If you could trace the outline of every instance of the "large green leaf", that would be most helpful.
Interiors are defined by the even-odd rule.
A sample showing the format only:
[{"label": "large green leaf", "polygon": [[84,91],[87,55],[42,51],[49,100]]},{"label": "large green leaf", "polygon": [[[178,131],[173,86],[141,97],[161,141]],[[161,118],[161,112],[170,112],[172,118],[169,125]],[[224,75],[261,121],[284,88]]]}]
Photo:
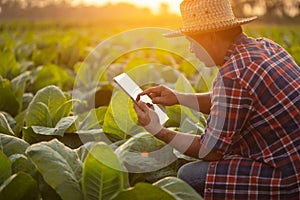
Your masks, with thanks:
[{"label": "large green leaf", "polygon": [[[83,136],[80,136],[82,139],[85,134],[94,135],[96,135],[95,140],[97,141],[89,141],[85,143],[76,149],[76,153],[78,154],[79,159],[83,162],[84,162],[87,156],[93,147],[99,143],[101,141],[103,141],[103,137],[102,137],[104,133],[100,131],[102,130],[100,128],[97,133],[97,129],[93,129],[95,130],[90,130],[86,132],[87,131],[82,131],[79,133],[78,134],[82,135],[83,133]],[[113,149],[112,145],[115,143],[108,145]],[[122,141],[123,140],[119,141],[122,142]]]},{"label": "large green leaf", "polygon": [[0,150],[3,151],[6,156],[9,157],[14,154],[25,154],[26,149],[29,147],[29,144],[23,140],[16,137],[3,134],[0,134]]},{"label": "large green leaf", "polygon": [[31,101],[33,100],[34,96],[32,93],[24,93],[22,97],[22,111],[26,110],[28,107]]},{"label": "large green leaf", "polygon": [[25,120],[26,126],[30,127],[31,126],[39,126],[52,127],[53,125],[52,120],[49,109],[48,108],[46,104],[42,102],[36,102],[34,106],[30,106],[31,104],[29,106],[26,116]]},{"label": "large green leaf", "polygon": [[10,127],[14,127],[16,124],[16,119],[15,121],[14,117],[12,117],[9,113],[5,112],[1,112],[5,117],[6,118],[8,123],[10,126]]},{"label": "large green leaf", "polygon": [[12,172],[11,166],[11,162],[7,156],[1,151],[0,152],[0,164],[1,162],[0,169],[0,185],[8,178],[11,176]]},{"label": "large green leaf", "polygon": [[123,144],[116,149],[115,151],[123,165],[125,166],[129,172],[130,182],[131,185],[134,185],[138,182],[148,182],[152,183],[158,180],[167,176],[176,176],[177,170],[181,165],[185,163],[183,160],[178,159],[173,152],[173,149],[168,145],[157,139],[149,133],[145,132],[138,134],[128,140]]},{"label": "large green leaf", "polygon": [[15,135],[16,136],[20,138],[22,137],[21,132],[22,134],[22,128],[23,128],[26,116],[26,110],[23,111],[16,116],[15,119],[16,123],[14,127],[12,128]]},{"label": "large green leaf", "polygon": [[72,109],[73,104],[76,100],[70,100],[68,101],[63,92],[58,88],[54,86],[49,86],[39,91],[31,102],[28,108],[27,115],[25,121],[27,127],[23,130],[26,140],[31,143],[39,141],[44,139],[39,139],[39,136],[35,136],[34,133],[42,135],[58,135],[62,136],[71,125],[74,124],[74,117],[68,117]]},{"label": "large green leaf", "polygon": [[23,103],[23,96],[27,82],[30,78],[30,72],[26,71],[28,72],[23,73],[20,75],[14,78],[11,82],[13,88],[15,93],[15,96],[19,104],[19,111],[17,112],[21,112]]},{"label": "large green leaf", "polygon": [[59,131],[57,128],[52,128],[41,126],[33,126],[31,127],[34,133],[40,135],[54,136],[58,135],[59,136],[63,136],[64,132]]},{"label": "large green leaf", "polygon": [[72,84],[72,80],[68,73],[62,68],[58,66],[51,64],[47,65],[45,65],[37,69],[36,78],[33,84],[32,85],[32,92],[35,92],[41,89],[50,85],[55,85],[60,88],[67,89],[67,86]]},{"label": "large green leaf", "polygon": [[[54,117],[61,105],[68,101],[67,100],[63,92],[58,87],[54,86],[48,86],[44,88],[40,90],[39,90],[31,102],[28,108],[27,116],[25,122],[26,122],[26,126],[42,126],[51,127],[56,125],[52,123],[52,126],[48,126],[51,124],[48,122],[49,118],[49,114],[52,120]],[[45,107],[50,111],[46,112],[46,110],[41,108],[41,105],[45,105]]]},{"label": "large green leaf", "polygon": [[134,200],[141,200],[139,199],[148,200],[154,200],[152,199],[159,200],[175,200],[176,198],[172,195],[158,186],[152,185],[148,183],[137,183],[136,186],[127,190],[125,190],[119,193],[113,200],[123,200],[127,199]]},{"label": "large green leaf", "polygon": [[78,148],[77,147],[76,152],[79,158],[82,162],[84,162],[88,154],[94,146],[98,144],[98,142],[94,142],[95,141],[91,142],[88,142],[84,144]]},{"label": "large green leaf", "polygon": [[17,115],[20,107],[19,103],[15,95],[15,93],[12,86],[10,81],[5,79],[2,79],[1,75],[0,78],[0,111],[4,111],[12,115],[13,116]]},{"label": "large green leaf", "polygon": [[69,116],[72,110],[73,106],[74,103],[79,101],[72,99],[70,100],[69,100],[64,103],[59,107],[58,108],[56,111],[56,112],[53,117],[53,125],[56,125],[62,118],[67,117]]},{"label": "large green leaf", "polygon": [[125,93],[121,91],[117,91],[113,97],[107,111],[104,119],[103,130],[104,132],[117,135],[122,138],[126,138],[126,134],[132,134],[133,129],[136,127],[137,121],[137,117],[133,108],[133,107],[132,103],[130,99]]},{"label": "large green leaf", "polygon": [[[137,174],[130,174],[131,185],[133,185],[138,182],[144,182],[153,183],[163,178],[171,176],[177,176],[178,169],[183,165],[189,162],[185,160],[180,158],[178,159],[177,159],[173,162],[165,167],[162,168],[158,170],[152,171],[147,173]],[[168,159],[167,157],[166,160]]]},{"label": "large green leaf", "polygon": [[26,153],[38,170],[42,175],[47,184],[48,184],[59,194],[62,199],[82,199],[82,193],[80,187],[80,183],[82,167],[81,162],[80,162],[76,153],[62,144],[57,140],[55,139],[49,142],[42,142],[31,146],[27,149]]},{"label": "large green leaf", "polygon": [[34,132],[32,127],[23,127],[22,130],[23,139],[30,144],[31,144],[43,141],[49,141],[53,139],[55,137],[51,135],[45,135],[37,134]]},{"label": "large green leaf", "polygon": [[90,111],[79,116],[79,120],[80,130],[88,130],[98,128],[102,127],[101,126],[104,122],[105,115],[107,111],[108,108],[105,105],[104,107],[100,107],[95,109],[90,110]]},{"label": "large green leaf", "polygon": [[82,188],[84,196],[84,199],[89,200],[95,199],[100,200],[107,200],[112,198],[117,193],[123,189],[123,174],[121,165],[117,157],[112,150],[107,144],[103,143],[99,143],[93,147],[87,156],[84,163],[82,179]]},{"label": "large green leaf", "polygon": [[14,133],[9,124],[4,114],[0,112],[0,133],[2,133],[10,135],[14,135]]},{"label": "large green leaf", "polygon": [[16,76],[20,73],[20,68],[16,61],[15,57],[13,52],[7,51],[3,52],[0,52],[0,76],[1,76],[10,80]]},{"label": "large green leaf", "polygon": [[23,199],[29,199],[31,200],[38,199],[39,193],[38,186],[36,180],[32,178],[29,174],[23,172],[19,172],[19,173],[13,175],[3,183],[0,187],[0,199],[18,200]]},{"label": "large green leaf", "polygon": [[31,127],[35,134],[43,135],[54,136],[64,136],[65,131],[74,124],[77,117],[78,116],[70,116],[72,117],[67,117],[61,118],[61,119],[56,125],[54,128],[45,127],[41,126],[33,126]]},{"label": "large green leaf", "polygon": [[38,182],[39,188],[41,195],[42,199],[45,200],[61,200],[61,198],[53,188],[46,183],[44,179],[40,173],[37,173],[36,179]]},{"label": "large green leaf", "polygon": [[162,169],[170,164],[178,158],[173,154],[173,149],[168,145],[157,139],[149,133],[144,132],[139,134],[138,134],[131,138],[126,142],[119,147],[115,151],[118,156],[120,160],[126,167],[130,172],[136,173],[151,172],[156,171]]},{"label": "large green leaf", "polygon": [[177,178],[173,177],[167,177],[165,178],[160,180],[153,184],[154,185],[158,186],[169,192],[171,194],[178,200],[202,200],[203,198],[190,186],[185,182]]},{"label": "large green leaf", "polygon": [[29,174],[34,177],[36,174],[36,169],[32,162],[23,154],[14,154],[9,157],[10,161],[11,159],[12,167],[12,174],[18,173],[18,172],[22,171]]}]

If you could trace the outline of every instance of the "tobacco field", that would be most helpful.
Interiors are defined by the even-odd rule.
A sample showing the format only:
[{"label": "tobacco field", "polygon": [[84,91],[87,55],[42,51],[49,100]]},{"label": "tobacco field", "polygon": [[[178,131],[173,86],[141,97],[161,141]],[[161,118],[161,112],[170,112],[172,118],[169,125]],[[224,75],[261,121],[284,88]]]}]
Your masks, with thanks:
[{"label": "tobacco field", "polygon": [[[112,78],[122,72],[126,72],[145,89],[154,85],[163,84],[182,92],[208,92],[217,71],[206,69],[188,54],[188,44],[180,40],[169,44],[153,38],[155,34],[159,34],[166,30],[154,29],[134,30],[123,35],[124,29],[116,27],[91,27],[65,23],[46,22],[33,24],[17,22],[0,24],[0,172],[0,199],[73,199],[101,199],[105,200],[134,199],[202,199],[190,186],[176,177],[177,171],[183,164],[196,160],[178,152],[146,132],[138,124],[131,100],[122,92],[115,87]],[[294,26],[279,27],[275,26],[249,26],[245,30],[250,36],[270,38],[286,48],[300,65],[300,27]],[[165,126],[169,128],[192,134],[201,134],[205,128],[206,116],[181,106],[171,106],[166,108],[169,119]],[[143,34],[150,30],[151,34]]]}]

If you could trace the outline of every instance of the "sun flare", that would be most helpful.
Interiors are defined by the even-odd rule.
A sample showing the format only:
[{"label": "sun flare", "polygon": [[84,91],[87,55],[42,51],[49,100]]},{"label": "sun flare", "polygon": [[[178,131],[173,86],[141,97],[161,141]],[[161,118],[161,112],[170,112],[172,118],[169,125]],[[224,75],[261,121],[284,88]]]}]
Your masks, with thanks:
[{"label": "sun flare", "polygon": [[163,3],[168,5],[169,7],[170,12],[176,13],[178,14],[180,13],[179,6],[179,5],[182,0],[81,0],[81,2],[92,5],[101,5],[99,6],[109,3],[117,3],[124,2],[133,4],[138,7],[146,7],[150,9],[153,13],[157,13],[159,10],[161,4]]}]

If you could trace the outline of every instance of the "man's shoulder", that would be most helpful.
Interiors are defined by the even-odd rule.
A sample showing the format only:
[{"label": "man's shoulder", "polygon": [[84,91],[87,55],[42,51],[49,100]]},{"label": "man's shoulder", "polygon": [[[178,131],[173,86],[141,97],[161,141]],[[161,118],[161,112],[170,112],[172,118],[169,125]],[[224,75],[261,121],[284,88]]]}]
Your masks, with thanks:
[{"label": "man's shoulder", "polygon": [[269,58],[270,58],[279,54],[279,53],[283,53],[288,54],[286,50],[278,44],[270,39],[261,37],[259,38],[246,37],[246,39],[241,43],[237,45],[236,46],[234,51],[233,52],[233,59],[236,59],[242,56],[242,57],[247,59],[248,58],[253,62],[267,61],[265,60]]},{"label": "man's shoulder", "polygon": [[[280,51],[284,52],[284,49],[274,42],[268,39],[264,38],[260,38],[256,39],[247,37],[239,44],[237,44],[226,62],[222,66],[220,72],[222,74],[225,76],[239,76],[243,73],[250,70],[252,66],[260,66],[267,62],[272,62],[271,58],[275,55]],[[250,71],[255,71],[254,69]]]}]

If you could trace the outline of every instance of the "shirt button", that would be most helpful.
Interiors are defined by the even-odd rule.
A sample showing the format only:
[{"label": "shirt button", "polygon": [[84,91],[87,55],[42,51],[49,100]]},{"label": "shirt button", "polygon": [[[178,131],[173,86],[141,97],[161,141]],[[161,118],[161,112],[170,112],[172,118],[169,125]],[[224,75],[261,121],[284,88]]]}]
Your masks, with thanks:
[{"label": "shirt button", "polygon": [[215,166],[215,164],[211,164],[211,166],[209,167],[214,168]]},{"label": "shirt button", "polygon": [[213,190],[211,188],[207,188],[207,192],[211,192]]}]

